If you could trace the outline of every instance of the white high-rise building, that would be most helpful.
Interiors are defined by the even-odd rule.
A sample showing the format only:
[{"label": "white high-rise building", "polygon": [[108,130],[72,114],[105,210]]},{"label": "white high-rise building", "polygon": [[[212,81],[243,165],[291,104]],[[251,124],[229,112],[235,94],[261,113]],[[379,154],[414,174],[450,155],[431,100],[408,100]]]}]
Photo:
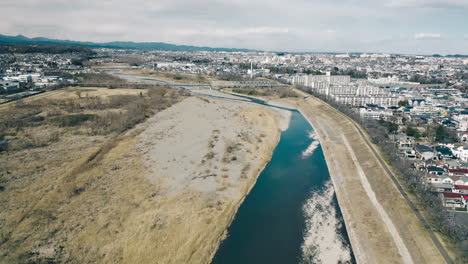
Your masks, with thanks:
[{"label": "white high-rise building", "polygon": [[295,85],[310,87],[314,92],[330,96],[339,102],[344,104],[348,104],[356,106],[369,104],[373,104],[386,107],[393,106],[397,106],[399,101],[398,97],[391,94],[383,88],[367,85],[366,81],[355,83],[351,83],[351,77],[346,75],[331,75],[329,71],[324,75],[305,75],[293,77],[292,82]]}]

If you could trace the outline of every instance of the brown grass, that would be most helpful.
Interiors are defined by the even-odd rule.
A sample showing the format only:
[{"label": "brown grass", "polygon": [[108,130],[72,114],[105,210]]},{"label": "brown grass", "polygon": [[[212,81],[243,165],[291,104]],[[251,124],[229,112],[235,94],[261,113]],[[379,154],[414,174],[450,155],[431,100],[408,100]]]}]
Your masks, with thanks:
[{"label": "brown grass", "polygon": [[[4,138],[8,140],[8,150],[13,151],[30,148],[43,147],[58,140],[62,133],[68,133],[94,135],[104,135],[117,134],[129,129],[155,113],[164,109],[178,101],[182,98],[178,92],[162,87],[151,87],[144,95],[120,93],[113,94],[108,92],[109,89],[102,88],[105,97],[98,96],[94,97],[72,95],[73,97],[65,96],[61,97],[56,92],[50,97],[35,100],[19,101],[7,108],[3,109],[0,119],[0,139]],[[59,94],[73,94],[74,89]],[[92,90],[95,94],[99,93],[99,88]],[[120,89],[112,89],[117,91]]]},{"label": "brown grass", "polygon": [[291,98],[298,97],[298,96],[297,92],[293,89],[289,87],[273,87],[269,88],[226,88],[225,90],[236,93],[249,95],[254,96],[259,96],[266,97],[270,99],[285,98]]},{"label": "brown grass", "polygon": [[[144,96],[119,94],[108,96],[106,101],[101,97],[87,97],[82,94],[71,97],[57,98],[40,97],[40,99],[19,101],[2,110],[0,117],[0,139],[5,138],[8,143],[5,151],[0,153],[0,242],[0,263],[27,263],[68,262],[72,260],[79,263],[106,259],[106,248],[98,254],[102,246],[111,242],[107,233],[110,227],[117,233],[119,228],[113,224],[116,216],[120,217],[123,224],[133,210],[139,210],[139,204],[149,197],[154,197],[158,190],[157,186],[149,186],[141,171],[141,161],[131,157],[133,136],[123,137],[117,135],[148,117],[182,99],[180,95],[164,87],[153,87]],[[111,259],[103,262],[113,262],[117,260],[123,245],[112,249]],[[84,237],[92,235],[94,246],[90,246],[90,240]],[[125,183],[128,177],[134,177],[129,184]],[[106,212],[99,211],[107,205]],[[139,192],[146,197],[138,196]]]},{"label": "brown grass", "polygon": [[[0,156],[0,177],[0,263],[42,263],[53,262],[76,263],[209,263],[239,205],[241,200],[223,200],[215,193],[205,194],[189,190],[173,196],[167,195],[163,182],[150,182],[146,177],[145,167],[139,153],[135,148],[137,144],[136,131],[129,135],[77,133],[77,129],[89,126],[89,120],[76,127],[57,127],[47,122],[48,114],[31,112],[33,116],[44,116],[43,124],[37,126],[21,125],[20,131],[59,130],[61,135],[58,141],[41,147],[4,152]],[[279,134],[272,114],[260,119],[257,112],[249,110],[245,115],[262,125],[271,142],[259,146],[260,166],[266,165]],[[53,113],[53,117],[77,112],[99,114],[103,111],[121,111],[114,109],[82,109],[76,105],[64,109],[61,103],[50,106],[46,113]],[[244,197],[253,185],[262,167],[252,166],[244,173],[249,176],[238,188]],[[226,185],[217,191],[222,192],[226,187],[233,188],[231,183],[226,181]],[[7,127],[7,133],[14,133],[16,127]],[[225,151],[233,153],[237,150],[235,145]],[[28,106],[24,106],[23,114],[33,109]],[[214,174],[212,170],[206,172],[206,176]],[[213,138],[221,132],[213,132]],[[212,176],[227,180],[222,176]]]}]

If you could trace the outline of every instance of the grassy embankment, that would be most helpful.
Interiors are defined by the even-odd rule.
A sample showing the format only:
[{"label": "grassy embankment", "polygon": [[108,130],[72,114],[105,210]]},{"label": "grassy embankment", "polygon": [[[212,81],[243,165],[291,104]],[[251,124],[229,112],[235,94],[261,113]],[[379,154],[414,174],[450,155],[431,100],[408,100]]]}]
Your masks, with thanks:
[{"label": "grassy embankment", "polygon": [[[132,217],[151,204],[155,190],[150,188],[142,170],[142,162],[133,154],[135,131],[127,136],[123,133],[155,113],[181,100],[183,96],[178,92],[165,87],[154,87],[145,90],[73,88],[55,92],[49,97],[31,98],[19,101],[0,110],[0,137],[6,140],[0,153],[0,180],[0,263],[90,262],[115,262],[122,259],[124,253],[122,247],[113,247],[110,240],[124,241],[132,234],[119,234],[122,226],[135,221]],[[157,227],[158,223],[155,219],[153,227]]]},{"label": "grassy embankment", "polygon": [[[314,97],[304,100],[300,100],[296,102],[314,124],[315,128],[321,132],[322,138],[326,139],[322,144],[326,156],[332,163],[336,160],[340,161],[331,168],[331,174],[336,178],[342,177],[346,180],[337,185],[352,184],[352,178],[346,179],[354,172],[348,169],[347,174],[333,173],[335,169],[346,164],[345,152],[335,151],[329,151],[328,149],[340,148],[340,134],[350,142],[350,147],[354,152],[365,175],[380,202],[392,221],[401,237],[416,263],[439,263],[442,259],[436,247],[431,240],[428,233],[422,226],[391,181],[381,164],[368,148],[362,142],[367,135],[359,136],[352,124],[353,122],[336,109]],[[348,189],[337,190],[341,208],[348,216],[348,232],[352,232],[355,225],[350,223],[357,221],[356,226],[368,230],[373,227],[371,221],[378,222],[378,218],[372,218],[359,212],[363,210],[364,205],[356,206],[347,206],[348,201],[352,202],[363,196],[358,192],[354,194]],[[353,232],[356,234],[351,236],[351,240],[355,240],[357,245],[363,245],[367,241],[363,232]],[[378,242],[382,242],[384,236],[380,233]],[[368,252],[374,246],[361,248]],[[349,192],[351,196],[343,197],[345,192]],[[372,237],[373,233],[366,235]],[[354,210],[349,211],[350,207]]]}]

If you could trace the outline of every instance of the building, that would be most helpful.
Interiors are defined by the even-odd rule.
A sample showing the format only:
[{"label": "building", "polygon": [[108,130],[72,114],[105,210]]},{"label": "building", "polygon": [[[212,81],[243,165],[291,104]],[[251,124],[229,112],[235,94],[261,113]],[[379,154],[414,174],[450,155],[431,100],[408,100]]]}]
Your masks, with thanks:
[{"label": "building", "polygon": [[391,112],[383,111],[385,110],[380,110],[380,111],[361,108],[359,113],[362,118],[369,119],[381,120],[385,120],[392,116],[393,115]]},{"label": "building", "polygon": [[390,93],[383,88],[372,86],[367,84],[366,80],[355,83],[351,83],[351,77],[347,75],[332,75],[328,71],[326,75],[310,75],[294,76],[291,82],[295,85],[309,87],[313,92],[329,96],[338,102],[344,104],[359,106],[369,104],[374,104],[385,107],[397,106],[399,101],[399,97]]},{"label": "building", "polygon": [[458,193],[446,192],[442,192],[440,198],[441,196],[443,204],[446,207],[459,208],[463,208],[467,205],[466,204],[465,200],[462,194]]},{"label": "building", "polygon": [[451,148],[453,155],[457,157],[458,158],[463,161],[468,162],[468,147],[462,146],[458,147],[453,147]]}]

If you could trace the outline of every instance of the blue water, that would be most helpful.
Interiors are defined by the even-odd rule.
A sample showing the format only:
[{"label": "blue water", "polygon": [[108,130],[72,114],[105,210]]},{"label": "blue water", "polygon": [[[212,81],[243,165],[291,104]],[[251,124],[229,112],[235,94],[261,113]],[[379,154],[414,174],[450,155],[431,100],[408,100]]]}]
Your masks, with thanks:
[{"label": "blue water", "polygon": [[[311,193],[322,188],[330,179],[327,166],[320,146],[308,157],[303,157],[302,153],[312,143],[313,139],[309,137],[312,127],[298,111],[292,111],[289,129],[282,132],[280,141],[274,152],[271,160],[259,177],[257,182],[239,209],[232,223],[228,229],[228,236],[221,244],[214,258],[213,263],[227,264],[266,263],[299,263],[303,261],[301,247],[304,240],[305,222],[303,207],[307,199],[311,197]],[[343,238],[343,244],[349,245],[344,225],[340,225]],[[339,212],[336,199],[332,201]],[[343,222],[338,211],[339,222]]]}]

